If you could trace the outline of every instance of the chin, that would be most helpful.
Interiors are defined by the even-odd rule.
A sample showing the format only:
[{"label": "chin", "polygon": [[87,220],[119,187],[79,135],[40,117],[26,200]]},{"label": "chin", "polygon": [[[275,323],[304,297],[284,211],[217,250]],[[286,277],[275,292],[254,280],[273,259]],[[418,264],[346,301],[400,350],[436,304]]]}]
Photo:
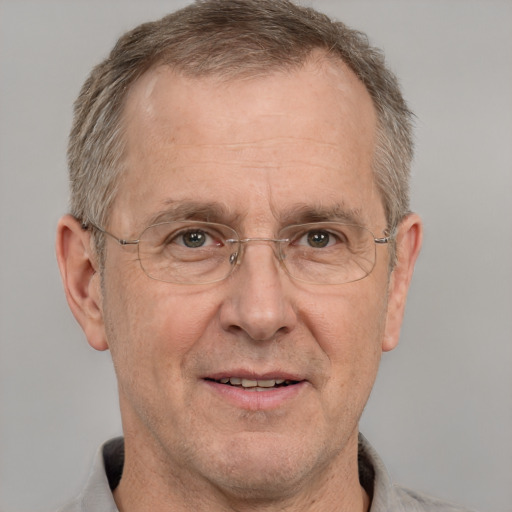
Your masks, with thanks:
[{"label": "chin", "polygon": [[212,456],[210,461],[217,460],[214,469],[210,464],[211,479],[215,484],[233,497],[257,502],[272,501],[289,497],[302,487],[303,481],[307,478],[311,478],[312,473],[327,465],[326,457],[316,452],[313,447],[297,439],[294,443],[290,441],[290,437],[273,434],[247,433],[230,440],[216,457]]}]

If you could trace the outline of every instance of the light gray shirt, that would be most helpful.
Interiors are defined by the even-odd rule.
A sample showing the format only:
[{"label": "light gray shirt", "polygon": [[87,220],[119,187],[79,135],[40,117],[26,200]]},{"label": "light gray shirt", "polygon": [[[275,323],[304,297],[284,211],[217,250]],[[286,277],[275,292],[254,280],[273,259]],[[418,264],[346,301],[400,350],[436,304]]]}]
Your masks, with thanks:
[{"label": "light gray shirt", "polygon": [[[469,512],[467,509],[393,484],[389,475],[379,456],[364,437],[359,435],[359,473],[361,484],[371,498],[370,512]],[[112,491],[120,481],[124,459],[124,444],[122,438],[116,438],[105,443],[97,453],[89,478],[81,494],[72,502],[62,508],[58,512],[119,512],[114,501]]]}]

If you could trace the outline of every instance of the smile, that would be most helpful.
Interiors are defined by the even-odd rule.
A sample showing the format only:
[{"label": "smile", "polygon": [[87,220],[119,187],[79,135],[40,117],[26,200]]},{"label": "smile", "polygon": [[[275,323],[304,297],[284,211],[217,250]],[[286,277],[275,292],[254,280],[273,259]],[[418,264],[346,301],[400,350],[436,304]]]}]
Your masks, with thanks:
[{"label": "smile", "polygon": [[299,375],[279,372],[273,372],[257,373],[245,370],[238,371],[234,370],[204,377],[203,382],[212,394],[223,402],[238,408],[252,411],[263,410],[273,410],[282,408],[292,403],[298,397],[304,395],[310,387],[308,380],[302,379]]},{"label": "smile", "polygon": [[227,377],[216,380],[210,379],[215,382],[226,385],[242,388],[247,391],[267,391],[278,388],[284,387],[298,383],[298,381],[281,379],[260,379],[256,380],[237,377]]}]

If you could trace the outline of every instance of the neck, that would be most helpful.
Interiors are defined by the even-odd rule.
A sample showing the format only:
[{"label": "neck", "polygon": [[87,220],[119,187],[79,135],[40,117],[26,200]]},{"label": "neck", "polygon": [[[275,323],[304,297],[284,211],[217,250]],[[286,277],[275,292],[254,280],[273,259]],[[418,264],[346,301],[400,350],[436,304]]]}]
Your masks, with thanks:
[{"label": "neck", "polygon": [[265,491],[259,492],[222,488],[209,480],[192,473],[186,468],[171,467],[167,461],[157,457],[147,457],[153,451],[147,445],[141,446],[127,435],[125,439],[125,464],[121,481],[114,493],[114,498],[120,512],[141,512],[157,510],[161,512],[188,512],[202,510],[217,512],[368,512],[371,500],[359,482],[357,460],[357,433],[355,446],[347,447],[346,456],[350,455],[350,462],[344,466],[337,464],[327,468],[291,489],[285,489],[281,495],[265,496]]}]

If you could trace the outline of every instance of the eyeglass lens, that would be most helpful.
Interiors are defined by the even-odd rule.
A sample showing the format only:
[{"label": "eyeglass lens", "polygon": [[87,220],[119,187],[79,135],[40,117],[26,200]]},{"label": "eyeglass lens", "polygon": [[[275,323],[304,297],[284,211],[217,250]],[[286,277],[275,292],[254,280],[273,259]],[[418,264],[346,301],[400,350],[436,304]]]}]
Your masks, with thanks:
[{"label": "eyeglass lens", "polygon": [[[140,237],[139,246],[139,256],[141,265],[145,273],[153,279],[180,284],[204,284],[219,281],[226,278],[234,269],[236,262],[240,260],[246,244],[259,239],[246,239],[242,245],[236,230],[221,224],[189,221],[156,224],[147,228]],[[282,266],[291,277],[306,282],[321,284],[340,284],[355,281],[366,277],[372,270],[375,264],[375,251],[374,235],[364,227],[331,222],[325,222],[288,226],[281,230],[274,241],[278,246],[277,253]]]}]

